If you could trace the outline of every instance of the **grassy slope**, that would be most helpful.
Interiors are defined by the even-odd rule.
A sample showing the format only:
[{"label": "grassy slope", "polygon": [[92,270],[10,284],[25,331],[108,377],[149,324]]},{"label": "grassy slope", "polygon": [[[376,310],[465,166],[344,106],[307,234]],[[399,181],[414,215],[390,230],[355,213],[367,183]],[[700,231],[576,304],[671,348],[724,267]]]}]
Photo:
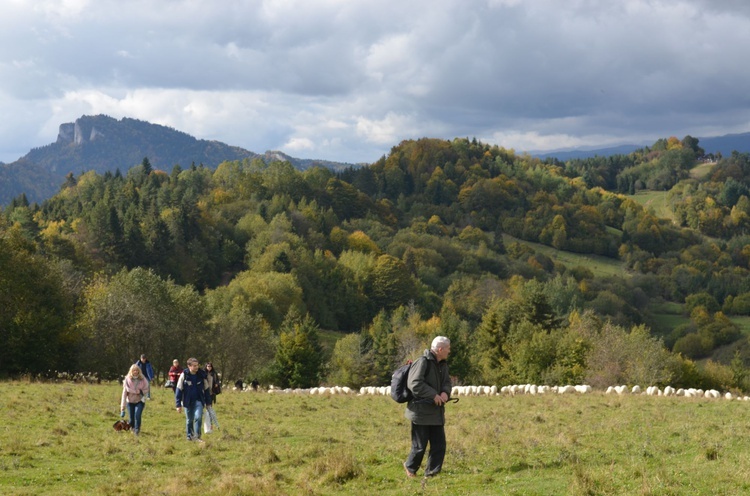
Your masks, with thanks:
[{"label": "grassy slope", "polygon": [[668,219],[674,222],[674,215],[667,201],[667,191],[641,191],[633,195],[629,195],[632,199],[643,206],[644,208],[652,210],[657,217]]},{"label": "grassy slope", "polygon": [[716,164],[716,162],[709,162],[700,164],[693,168],[690,172],[690,176],[695,179],[701,179],[707,175],[710,171]]},{"label": "grassy slope", "polygon": [[707,494],[746,494],[750,488],[750,459],[744,439],[748,403],[736,401],[593,394],[588,396],[533,396],[466,398],[447,407],[448,450],[442,475],[428,480],[406,480],[401,464],[409,449],[409,429],[401,406],[384,397],[328,397],[225,392],[216,407],[222,430],[205,436],[205,445],[184,441],[184,417],[173,411],[171,394],[161,389],[146,406],[141,437],[112,431],[111,424],[115,421],[120,387],[114,384],[95,386],[16,383],[0,383],[0,407],[5,414],[0,434],[0,488],[4,494],[24,495],[101,494],[225,495],[434,494],[510,495],[657,494],[684,495]]},{"label": "grassy slope", "polygon": [[521,240],[503,233],[503,241],[506,246],[514,242],[518,242],[529,246],[539,253],[543,254],[551,259],[555,262],[561,263],[569,268],[580,266],[586,267],[592,271],[596,277],[603,277],[615,275],[625,275],[625,268],[623,263],[618,260],[602,256],[587,254],[582,254],[558,250],[554,248],[538,243]]}]

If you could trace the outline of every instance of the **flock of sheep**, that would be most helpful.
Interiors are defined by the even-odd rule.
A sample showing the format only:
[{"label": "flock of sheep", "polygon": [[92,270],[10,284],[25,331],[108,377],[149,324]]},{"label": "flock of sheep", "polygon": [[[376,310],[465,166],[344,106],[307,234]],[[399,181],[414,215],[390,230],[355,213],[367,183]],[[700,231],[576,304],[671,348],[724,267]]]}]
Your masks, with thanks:
[{"label": "flock of sheep", "polygon": [[[595,390],[589,385],[580,385],[550,386],[524,384],[526,385],[492,386],[452,386],[451,397],[470,396],[522,395],[563,394],[591,394]],[[750,396],[733,395],[730,391],[723,394],[714,389],[706,390],[691,388],[686,389],[667,386],[662,389],[656,386],[651,386],[644,389],[637,385],[630,387],[623,385],[608,387],[603,394],[630,395],[669,396],[692,398],[720,398],[750,401]],[[337,395],[380,396],[390,396],[391,386],[372,387],[374,386],[361,387],[359,391],[345,386],[316,387],[312,388],[281,389],[269,386],[267,393],[280,394]],[[252,389],[235,387],[234,390],[248,391]]]}]

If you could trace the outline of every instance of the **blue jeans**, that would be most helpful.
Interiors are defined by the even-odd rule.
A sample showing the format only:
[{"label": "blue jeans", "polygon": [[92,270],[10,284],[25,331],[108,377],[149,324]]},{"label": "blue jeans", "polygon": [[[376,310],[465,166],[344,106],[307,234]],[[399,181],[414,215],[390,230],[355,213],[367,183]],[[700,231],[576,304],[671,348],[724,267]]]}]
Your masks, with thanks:
[{"label": "blue jeans", "polygon": [[137,403],[127,403],[129,417],[130,421],[131,428],[137,433],[140,431],[142,414],[143,410],[145,407],[145,403],[142,401]]},{"label": "blue jeans", "polygon": [[199,439],[201,435],[202,424],[203,406],[202,402],[196,401],[192,407],[184,407],[186,418],[186,431],[188,439]]}]

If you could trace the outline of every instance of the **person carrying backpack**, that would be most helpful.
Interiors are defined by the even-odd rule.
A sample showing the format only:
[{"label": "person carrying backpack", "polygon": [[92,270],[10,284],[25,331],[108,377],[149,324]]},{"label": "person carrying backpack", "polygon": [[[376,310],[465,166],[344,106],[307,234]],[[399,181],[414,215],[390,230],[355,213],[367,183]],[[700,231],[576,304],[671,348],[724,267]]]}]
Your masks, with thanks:
[{"label": "person carrying backpack", "polygon": [[187,440],[192,441],[203,442],[201,439],[201,432],[203,412],[203,406],[211,406],[211,396],[205,374],[200,368],[199,361],[195,358],[189,358],[187,362],[188,368],[183,371],[178,380],[176,388],[175,399],[177,412],[182,412],[182,408],[185,407],[186,423],[186,428]]},{"label": "person carrying backpack", "polygon": [[430,448],[425,473],[426,477],[437,475],[441,470],[446,450],[445,423],[445,404],[450,399],[451,383],[446,360],[450,352],[450,340],[443,336],[438,336],[433,339],[430,350],[425,350],[423,356],[414,362],[409,369],[407,385],[414,397],[407,403],[405,416],[411,423],[411,451],[403,464],[407,477],[415,477],[421,464],[429,442]]}]

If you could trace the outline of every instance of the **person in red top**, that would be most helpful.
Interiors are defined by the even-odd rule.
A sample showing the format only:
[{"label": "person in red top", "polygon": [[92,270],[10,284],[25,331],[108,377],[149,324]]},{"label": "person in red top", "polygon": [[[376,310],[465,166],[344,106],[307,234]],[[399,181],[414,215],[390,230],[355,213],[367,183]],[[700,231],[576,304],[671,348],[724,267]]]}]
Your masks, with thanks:
[{"label": "person in red top", "polygon": [[168,370],[168,379],[170,383],[170,387],[175,393],[177,382],[182,371],[179,365],[179,361],[174,358],[172,367]]}]

